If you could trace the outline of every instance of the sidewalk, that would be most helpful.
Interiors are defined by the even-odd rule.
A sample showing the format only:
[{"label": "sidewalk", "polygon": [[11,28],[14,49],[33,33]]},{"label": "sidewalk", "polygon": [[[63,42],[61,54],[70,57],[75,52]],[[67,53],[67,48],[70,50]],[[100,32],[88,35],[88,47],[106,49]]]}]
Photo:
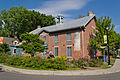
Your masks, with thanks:
[{"label": "sidewalk", "polygon": [[32,70],[22,69],[16,68],[5,66],[0,64],[1,67],[2,65],[2,70],[8,72],[12,72],[24,74],[40,75],[65,75],[63,76],[67,75],[65,76],[71,76],[76,75],[74,76],[81,75],[81,76],[88,75],[100,75],[113,73],[120,72],[120,59],[116,59],[114,66],[112,68],[106,69],[92,70],[87,70],[83,71],[85,70],[81,71],[80,70],[76,71],[54,71],[40,70]]}]

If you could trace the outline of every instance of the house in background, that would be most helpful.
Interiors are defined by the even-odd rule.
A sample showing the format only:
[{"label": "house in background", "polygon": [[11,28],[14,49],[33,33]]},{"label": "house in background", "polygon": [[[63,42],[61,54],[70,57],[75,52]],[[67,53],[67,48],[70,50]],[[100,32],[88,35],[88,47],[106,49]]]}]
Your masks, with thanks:
[{"label": "house in background", "polygon": [[10,51],[12,56],[15,55],[17,55],[22,56],[22,52],[23,52],[22,48],[19,48],[19,39],[18,41],[17,37],[13,38],[7,37],[0,37],[0,44],[7,43],[10,47]]},{"label": "house in background", "polygon": [[102,54],[98,51],[90,49],[89,45],[90,43],[90,38],[95,36],[94,30],[96,29],[96,18],[93,12],[91,10],[89,13],[89,16],[85,16],[85,17],[75,20],[69,22],[61,23],[55,25],[44,27],[38,26],[38,28],[30,32],[32,34],[39,34],[40,36],[40,40],[41,38],[44,42],[45,40],[45,45],[43,45],[47,48],[46,49],[43,54],[43,56],[49,57],[48,56],[50,55],[48,54],[53,54],[55,57],[60,56],[64,56],[70,60],[74,59],[85,58],[90,59],[101,55]]}]

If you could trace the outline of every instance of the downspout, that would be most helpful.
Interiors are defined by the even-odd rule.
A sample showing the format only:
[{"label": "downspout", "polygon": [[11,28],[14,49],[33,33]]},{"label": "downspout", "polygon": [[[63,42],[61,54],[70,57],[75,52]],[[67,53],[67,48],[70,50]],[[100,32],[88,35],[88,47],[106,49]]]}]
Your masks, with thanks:
[{"label": "downspout", "polygon": [[84,40],[83,29],[82,32],[82,43],[83,55],[83,59],[84,57]]}]

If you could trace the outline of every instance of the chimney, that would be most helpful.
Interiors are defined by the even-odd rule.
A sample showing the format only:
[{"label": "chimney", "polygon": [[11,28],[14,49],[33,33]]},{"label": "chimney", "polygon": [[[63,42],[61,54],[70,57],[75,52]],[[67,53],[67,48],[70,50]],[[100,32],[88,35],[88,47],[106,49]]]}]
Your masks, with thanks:
[{"label": "chimney", "polygon": [[93,11],[89,11],[89,16],[90,16],[94,15]]},{"label": "chimney", "polygon": [[40,25],[36,27],[38,28],[43,28],[40,26]]},{"label": "chimney", "polygon": [[17,39],[17,36],[15,34],[14,39]]}]

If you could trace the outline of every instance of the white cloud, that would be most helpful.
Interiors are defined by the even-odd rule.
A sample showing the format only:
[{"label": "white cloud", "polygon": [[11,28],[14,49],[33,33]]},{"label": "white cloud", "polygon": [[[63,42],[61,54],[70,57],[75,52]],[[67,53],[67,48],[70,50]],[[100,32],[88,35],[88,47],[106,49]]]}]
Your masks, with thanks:
[{"label": "white cloud", "polygon": [[116,32],[120,34],[120,25],[116,25],[114,29]]},{"label": "white cloud", "polygon": [[71,16],[65,12],[67,11],[74,10],[79,10],[83,8],[90,0],[51,0],[53,1],[48,1],[44,2],[42,6],[39,7],[41,8],[33,9],[29,9],[32,10],[39,11],[40,13],[44,13],[44,14],[56,16],[56,15],[61,14],[65,16],[66,17]]}]

